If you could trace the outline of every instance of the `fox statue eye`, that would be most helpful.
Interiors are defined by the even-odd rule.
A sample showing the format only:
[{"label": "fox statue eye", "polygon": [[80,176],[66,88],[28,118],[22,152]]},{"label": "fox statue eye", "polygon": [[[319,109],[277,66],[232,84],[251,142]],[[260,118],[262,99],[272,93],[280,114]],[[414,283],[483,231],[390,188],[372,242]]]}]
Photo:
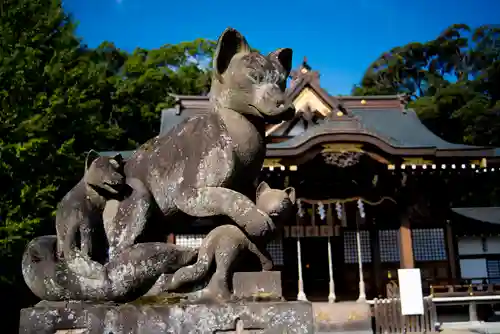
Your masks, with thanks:
[{"label": "fox statue eye", "polygon": [[114,159],[110,159],[109,162],[112,167],[116,169],[119,169],[120,168],[120,164],[115,160]]},{"label": "fox statue eye", "polygon": [[253,82],[258,83],[260,83],[262,80],[262,74],[256,71],[255,72],[251,72],[250,71],[249,76]]}]

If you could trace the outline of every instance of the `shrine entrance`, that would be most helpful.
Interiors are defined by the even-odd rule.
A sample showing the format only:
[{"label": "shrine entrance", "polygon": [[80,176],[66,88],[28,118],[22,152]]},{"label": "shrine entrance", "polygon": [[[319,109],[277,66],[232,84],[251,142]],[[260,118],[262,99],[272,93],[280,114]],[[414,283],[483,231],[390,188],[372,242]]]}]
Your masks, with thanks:
[{"label": "shrine entrance", "polygon": [[[330,281],[328,251],[328,237],[300,237],[302,266],[302,273],[304,292],[308,300],[315,302],[327,302],[330,294]],[[350,264],[345,264],[344,259],[344,245],[343,238],[339,236],[330,237],[331,245],[331,251],[332,271],[333,275],[336,299],[337,301],[348,300],[356,300],[359,292],[358,287],[358,281],[351,279],[357,273],[357,267]],[[298,273],[297,238],[283,238],[284,262],[282,270],[283,295],[288,300],[296,300],[298,292]]]},{"label": "shrine entrance", "polygon": [[304,291],[309,301],[328,301],[329,291],[329,280],[330,282],[329,271],[328,246],[326,237],[306,237],[301,239],[302,261],[304,288]]}]

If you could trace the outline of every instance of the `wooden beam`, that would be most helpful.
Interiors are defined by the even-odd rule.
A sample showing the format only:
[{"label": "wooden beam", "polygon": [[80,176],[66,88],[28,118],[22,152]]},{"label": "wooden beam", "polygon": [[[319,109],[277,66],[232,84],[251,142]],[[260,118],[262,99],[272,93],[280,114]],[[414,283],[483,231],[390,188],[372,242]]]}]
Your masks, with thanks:
[{"label": "wooden beam", "polygon": [[412,237],[409,219],[407,215],[403,215],[401,220],[400,233],[400,267],[405,269],[414,268],[414,261],[412,243]]},{"label": "wooden beam", "polygon": [[266,168],[273,167],[279,167],[284,166],[280,163],[281,161],[281,159],[279,158],[277,159],[265,159],[263,165],[263,167],[268,167]]},{"label": "wooden beam", "polygon": [[362,148],[363,146],[362,144],[352,143],[327,143],[322,145],[323,147],[322,152],[324,153],[335,152],[333,153],[352,152],[364,152]]}]

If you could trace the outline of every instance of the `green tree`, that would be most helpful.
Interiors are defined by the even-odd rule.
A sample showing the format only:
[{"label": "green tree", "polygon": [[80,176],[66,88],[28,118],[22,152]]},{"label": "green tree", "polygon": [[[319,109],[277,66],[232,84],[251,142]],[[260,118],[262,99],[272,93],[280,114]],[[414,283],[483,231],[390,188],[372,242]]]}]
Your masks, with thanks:
[{"label": "green tree", "polygon": [[157,49],[151,50],[137,49],[127,58],[122,67],[117,69],[116,74],[112,79],[114,90],[111,102],[114,121],[121,125],[127,132],[118,148],[134,147],[145,141],[158,132],[160,111],[165,108],[173,106],[174,100],[171,94],[188,95],[201,95],[207,93],[210,85],[210,67],[205,65],[211,64],[211,55],[215,46],[214,42],[200,39],[190,42],[185,42],[174,45],[165,45]]},{"label": "green tree", "polygon": [[457,24],[449,27],[435,39],[424,43],[413,43],[400,47],[396,47],[380,56],[367,70],[359,85],[353,88],[353,95],[366,95],[407,94],[413,99],[409,106],[414,108],[427,126],[437,134],[450,141],[482,145],[500,145],[499,129],[500,121],[498,117],[500,94],[498,90],[500,86],[499,64],[500,50],[500,29],[495,26],[485,25],[472,30],[467,25]]},{"label": "green tree", "polygon": [[60,8],[58,1],[45,0],[33,1],[11,1],[3,1],[1,16],[0,35],[0,134],[1,176],[6,192],[2,192],[1,206],[0,253],[4,256],[11,255],[11,247],[16,240],[23,239],[44,218],[50,216],[57,187],[52,181],[54,177],[44,178],[51,168],[43,162],[54,161],[65,163],[70,158],[67,153],[73,143],[73,136],[54,142],[50,131],[64,102],[60,96],[70,93],[57,82],[66,73],[65,67],[77,58],[79,42],[73,35],[73,25]]},{"label": "green tree", "polygon": [[83,46],[74,33],[75,25],[62,9],[60,0],[5,0],[0,3],[0,178],[3,190],[0,195],[0,286],[3,298],[12,300],[12,316],[3,314],[7,319],[18,320],[18,309],[14,303],[19,300],[19,306],[30,301],[26,296],[30,296],[20,274],[21,255],[27,242],[35,235],[53,233],[55,208],[58,202],[82,176],[86,152],[90,149],[102,150],[131,149],[158,133],[161,108],[172,106],[174,101],[170,93],[197,95],[207,93],[209,86],[211,56],[215,42],[201,39],[162,47],[154,50],[137,49],[130,55],[107,41],[94,49]]}]

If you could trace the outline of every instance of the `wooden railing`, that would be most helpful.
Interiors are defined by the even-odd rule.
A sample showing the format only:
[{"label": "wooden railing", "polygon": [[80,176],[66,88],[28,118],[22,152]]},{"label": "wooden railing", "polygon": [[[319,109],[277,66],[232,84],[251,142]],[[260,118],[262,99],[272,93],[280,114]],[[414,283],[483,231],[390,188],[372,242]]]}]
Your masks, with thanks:
[{"label": "wooden railing", "polygon": [[435,333],[439,332],[435,328],[436,318],[436,314],[434,305],[430,297],[424,297],[424,314],[422,315],[403,316],[401,312],[401,303],[399,298],[373,299],[373,315],[375,319],[375,333]]},{"label": "wooden railing", "polygon": [[[455,280],[447,282],[438,282],[438,284],[430,284],[430,295],[436,297],[473,296],[500,295],[500,286],[498,278],[492,279],[491,278],[487,279],[477,278],[479,279],[467,279]],[[482,283],[474,283],[472,282],[482,281]]]}]

